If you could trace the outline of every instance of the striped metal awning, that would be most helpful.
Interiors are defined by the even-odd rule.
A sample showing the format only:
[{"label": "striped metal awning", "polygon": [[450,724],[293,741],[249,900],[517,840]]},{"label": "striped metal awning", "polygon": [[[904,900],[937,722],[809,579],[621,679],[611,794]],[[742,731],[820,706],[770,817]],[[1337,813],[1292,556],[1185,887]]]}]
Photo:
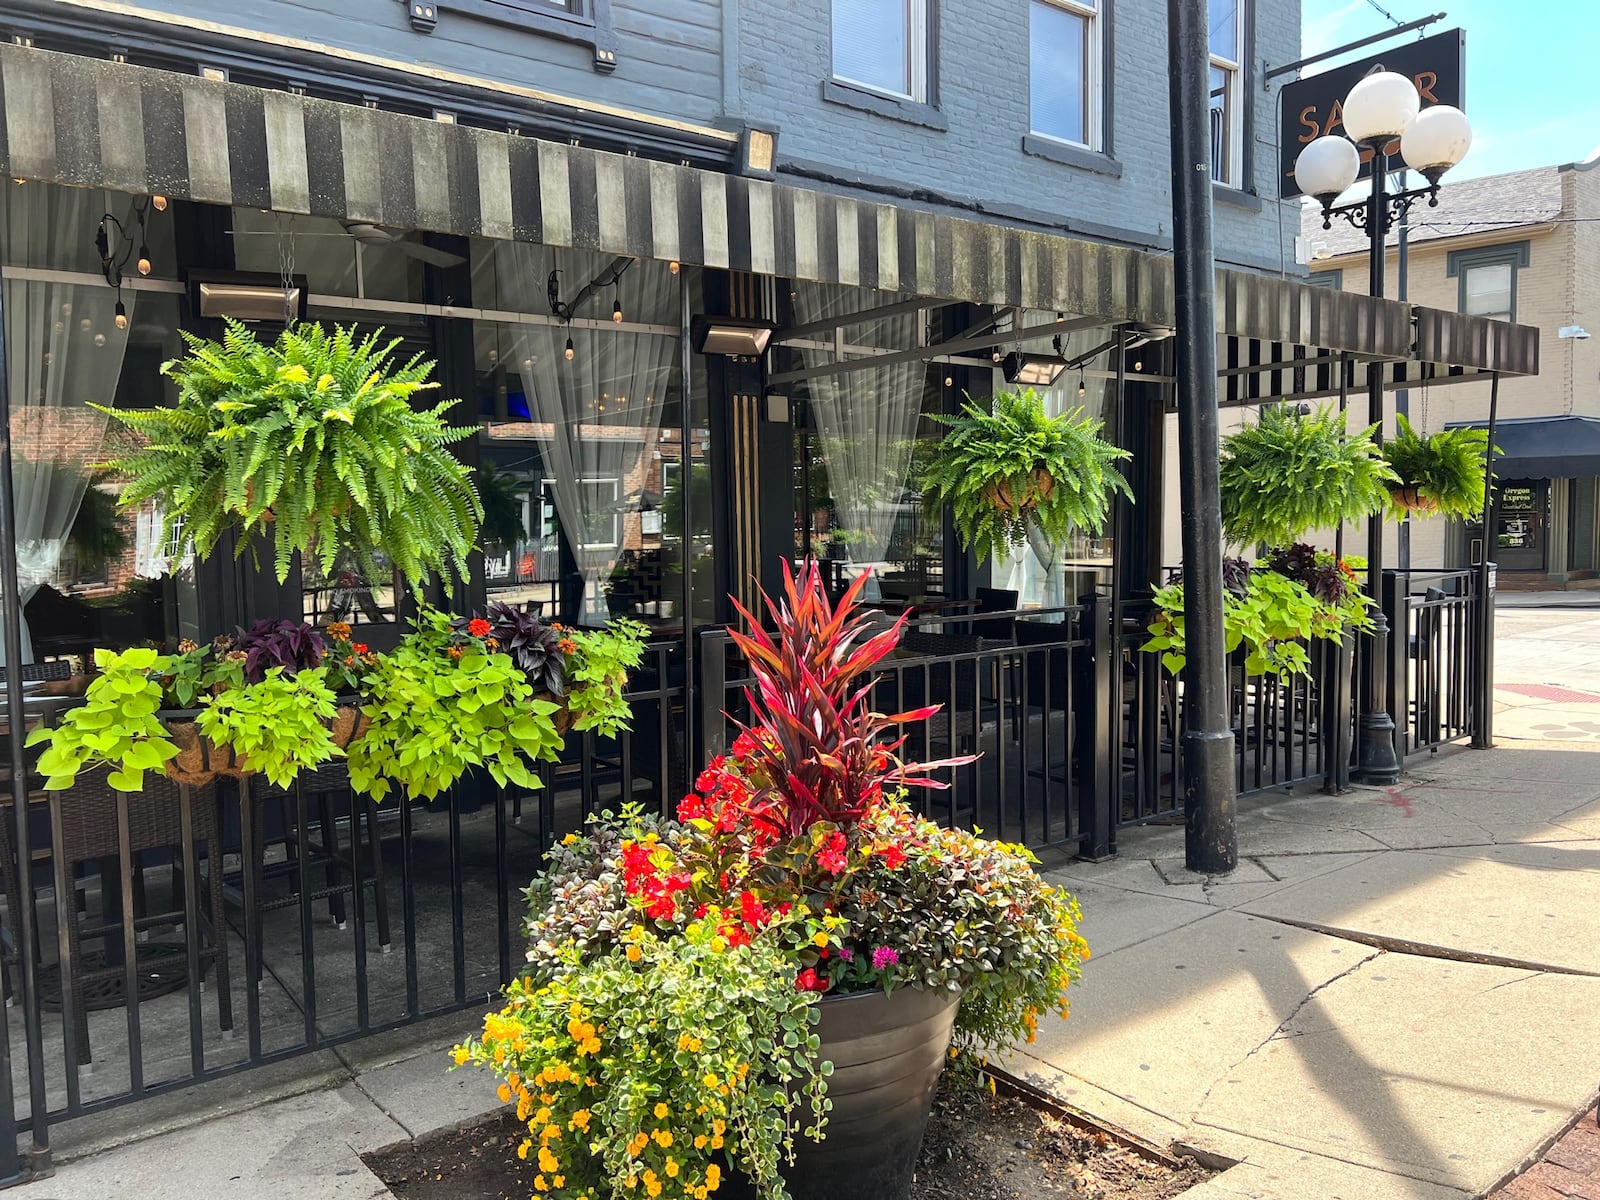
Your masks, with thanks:
[{"label": "striped metal awning", "polygon": [[[416,117],[116,62],[7,44],[0,47],[1,161],[10,177],[377,223],[678,261],[763,275],[879,288],[935,298],[1098,316],[1113,323],[1174,324],[1171,258],[1148,252]],[[1267,358],[1302,355],[1303,348],[1464,371],[1538,372],[1538,331],[1236,271],[1218,270],[1218,336],[1270,347]]]}]

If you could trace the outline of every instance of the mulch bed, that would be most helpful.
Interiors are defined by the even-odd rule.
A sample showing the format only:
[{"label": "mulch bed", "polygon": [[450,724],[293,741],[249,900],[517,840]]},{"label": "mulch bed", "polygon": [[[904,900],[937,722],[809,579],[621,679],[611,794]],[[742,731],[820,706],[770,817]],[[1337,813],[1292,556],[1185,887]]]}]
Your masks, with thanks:
[{"label": "mulch bed", "polygon": [[[1079,1129],[1016,1098],[941,1095],[924,1143],[912,1200],[1166,1200],[1205,1180],[1210,1173],[1189,1159],[1171,1165],[1137,1153],[1100,1134]],[[400,1200],[524,1200],[532,1194],[533,1169],[513,1153],[525,1131],[509,1112],[480,1124],[367,1156],[366,1162]]]}]

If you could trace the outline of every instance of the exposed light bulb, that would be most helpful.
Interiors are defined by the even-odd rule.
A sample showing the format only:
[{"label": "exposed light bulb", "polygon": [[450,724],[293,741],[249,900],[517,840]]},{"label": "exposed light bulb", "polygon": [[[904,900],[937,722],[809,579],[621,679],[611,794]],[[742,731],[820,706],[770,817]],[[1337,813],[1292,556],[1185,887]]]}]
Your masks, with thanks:
[{"label": "exposed light bulb", "polygon": [[950,375],[946,375],[944,379],[944,386],[949,387],[953,385],[953,379]]},{"label": "exposed light bulb", "polygon": [[674,260],[669,263],[669,270],[672,275],[678,275],[680,271],[680,263]]},{"label": "exposed light bulb", "polygon": [[1003,357],[998,347],[991,352],[991,361],[995,364],[1000,364]]},{"label": "exposed light bulb", "polygon": [[1143,364],[1142,359],[1136,359],[1133,365],[1135,373],[1142,371]]},{"label": "exposed light bulb", "polygon": [[167,197],[161,194],[154,194],[151,198],[151,202],[156,211],[165,212],[168,206],[168,202]]},{"label": "exposed light bulb", "polygon": [[138,273],[142,276],[149,276],[152,271],[152,264],[150,258],[148,247],[142,244],[136,265]]},{"label": "exposed light bulb", "polygon": [[570,336],[566,341],[564,356],[567,361],[572,361],[575,354],[574,344]]},{"label": "exposed light bulb", "polygon": [[106,343],[106,336],[102,333],[96,333],[94,339],[94,344],[98,347],[104,347]]},{"label": "exposed light bulb", "polygon": [[621,324],[623,320],[623,311],[619,299],[614,304],[612,316],[613,323]]},{"label": "exposed light bulb", "polygon": [[114,321],[115,325],[118,330],[126,330],[128,326],[128,319],[125,306],[119,299],[116,303],[114,313]]}]

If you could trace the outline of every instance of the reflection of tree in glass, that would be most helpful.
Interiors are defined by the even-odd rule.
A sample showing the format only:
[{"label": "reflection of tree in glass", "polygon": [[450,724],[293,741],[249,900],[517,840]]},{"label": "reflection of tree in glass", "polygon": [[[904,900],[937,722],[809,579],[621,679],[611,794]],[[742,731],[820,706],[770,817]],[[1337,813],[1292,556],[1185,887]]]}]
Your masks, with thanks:
[{"label": "reflection of tree in glass", "polygon": [[528,484],[513,474],[497,469],[492,461],[483,461],[477,472],[477,487],[485,512],[480,529],[484,545],[514,546],[528,537],[524,516],[524,501]]}]

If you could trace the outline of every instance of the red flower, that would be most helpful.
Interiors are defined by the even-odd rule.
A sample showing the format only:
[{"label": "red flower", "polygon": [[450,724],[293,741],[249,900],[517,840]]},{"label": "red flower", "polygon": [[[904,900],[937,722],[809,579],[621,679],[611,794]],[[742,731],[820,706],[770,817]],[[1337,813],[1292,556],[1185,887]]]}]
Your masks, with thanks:
[{"label": "red flower", "polygon": [[492,626],[490,622],[482,618],[474,618],[468,622],[467,629],[468,633],[475,637],[487,637],[492,631]]},{"label": "red flower", "polygon": [[369,653],[369,646],[365,643],[352,643],[351,649],[354,654],[361,655]]},{"label": "red flower", "polygon": [[831,874],[838,875],[844,872],[848,864],[846,851],[847,843],[845,836],[842,832],[834,831],[828,837],[816,856],[820,866]]},{"label": "red flower", "polygon": [[905,852],[893,844],[880,847],[877,852],[889,870],[896,870],[905,862],[906,858]]},{"label": "red flower", "polygon": [[814,968],[809,967],[802,971],[796,980],[795,986],[797,990],[806,991],[813,991],[818,990],[819,978]]}]

